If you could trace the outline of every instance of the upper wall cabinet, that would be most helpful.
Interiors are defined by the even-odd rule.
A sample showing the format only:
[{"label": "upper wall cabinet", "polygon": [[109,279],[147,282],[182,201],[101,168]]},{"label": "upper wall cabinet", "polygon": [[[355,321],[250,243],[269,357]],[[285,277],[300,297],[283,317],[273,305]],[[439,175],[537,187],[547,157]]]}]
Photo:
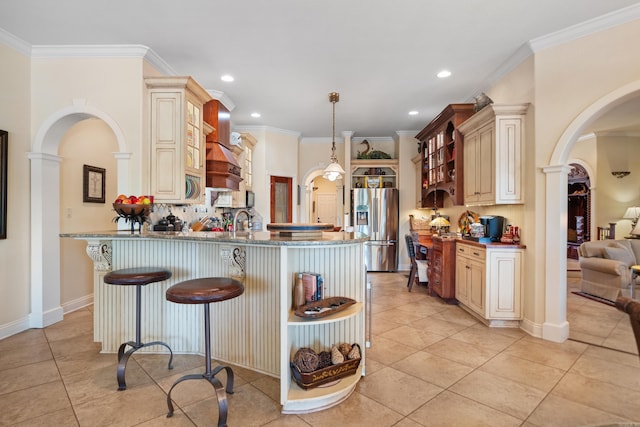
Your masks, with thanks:
[{"label": "upper wall cabinet", "polygon": [[457,127],[474,114],[474,104],[450,104],[420,132],[415,136],[421,143],[421,149],[424,155],[422,165],[422,207],[443,207],[444,195],[448,194],[454,205],[463,205],[463,172],[462,168],[463,156],[463,138]]},{"label": "upper wall cabinet", "polygon": [[194,203],[203,203],[205,188],[205,134],[203,122],[203,105],[213,98],[191,77],[172,77],[161,77],[145,78],[148,95],[148,100],[150,131],[150,189],[157,202],[181,204]]},{"label": "upper wall cabinet", "polygon": [[459,126],[460,131],[464,137],[464,204],[468,206],[508,204],[524,204],[523,177],[523,156],[522,151],[524,147],[525,115],[529,104],[505,105],[490,104]]}]

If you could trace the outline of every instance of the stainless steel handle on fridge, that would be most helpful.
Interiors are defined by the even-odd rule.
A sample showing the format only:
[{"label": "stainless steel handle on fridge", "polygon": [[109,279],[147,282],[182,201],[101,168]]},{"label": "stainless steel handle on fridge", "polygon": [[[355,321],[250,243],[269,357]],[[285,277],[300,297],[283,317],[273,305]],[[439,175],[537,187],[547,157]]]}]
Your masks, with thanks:
[{"label": "stainless steel handle on fridge", "polygon": [[379,227],[379,222],[378,207],[379,199],[374,197],[372,200],[373,200],[372,213],[372,218],[373,228],[372,232],[375,233],[379,232],[378,225]]}]

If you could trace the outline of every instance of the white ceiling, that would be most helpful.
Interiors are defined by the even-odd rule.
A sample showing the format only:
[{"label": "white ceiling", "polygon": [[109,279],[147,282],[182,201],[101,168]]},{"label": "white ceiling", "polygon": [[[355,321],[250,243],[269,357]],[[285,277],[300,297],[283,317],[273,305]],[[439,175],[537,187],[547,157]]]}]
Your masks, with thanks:
[{"label": "white ceiling", "polygon": [[[340,101],[336,106],[336,132],[355,131],[354,136],[375,137],[393,136],[397,130],[420,130],[449,103],[467,102],[490,84],[503,67],[527,42],[626,7],[640,4],[637,0],[353,0],[156,0],[152,1],[130,0],[89,1],[85,0],[0,0],[0,28],[33,45],[106,44],[141,44],[153,49],[178,75],[191,75],[206,89],[222,92],[233,101],[232,121],[235,126],[269,126],[301,133],[302,138],[331,136],[331,107],[327,94],[332,91],[340,92]],[[630,128],[629,117],[636,121],[638,114],[626,114],[627,119],[607,122],[606,126]],[[445,68],[453,72],[449,79],[437,79],[435,74]],[[221,74],[231,74],[236,78],[232,84],[220,81]],[[249,116],[255,110],[263,115],[258,120]],[[419,111],[417,116],[408,116],[410,110]],[[630,112],[638,111],[635,104]]]}]

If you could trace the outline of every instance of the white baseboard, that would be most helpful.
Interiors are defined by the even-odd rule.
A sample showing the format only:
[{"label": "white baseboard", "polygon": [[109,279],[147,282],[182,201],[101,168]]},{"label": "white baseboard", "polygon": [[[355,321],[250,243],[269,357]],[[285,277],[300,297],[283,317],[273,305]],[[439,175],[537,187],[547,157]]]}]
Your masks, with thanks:
[{"label": "white baseboard", "polygon": [[30,328],[29,325],[29,318],[25,316],[25,318],[8,323],[9,324],[0,325],[0,340],[11,336],[24,331]]},{"label": "white baseboard", "polygon": [[63,313],[65,314],[70,313],[88,306],[92,305],[94,301],[94,295],[90,294],[72,301],[67,302],[62,305]]}]

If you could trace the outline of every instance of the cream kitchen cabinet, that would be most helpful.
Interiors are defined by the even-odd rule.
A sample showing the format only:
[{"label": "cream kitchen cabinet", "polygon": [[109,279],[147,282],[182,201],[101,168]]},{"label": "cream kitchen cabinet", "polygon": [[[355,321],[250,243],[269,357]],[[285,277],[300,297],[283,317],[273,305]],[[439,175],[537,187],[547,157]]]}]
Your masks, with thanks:
[{"label": "cream kitchen cabinet", "polygon": [[148,112],[150,131],[149,157],[150,163],[150,192],[155,196],[155,202],[182,204],[203,202],[205,189],[205,133],[203,119],[203,104],[213,98],[192,77],[170,77],[144,78],[147,89]]},{"label": "cream kitchen cabinet", "polygon": [[490,326],[510,326],[517,327],[522,317],[522,296],[521,283],[523,263],[523,247],[514,245],[499,245],[483,247],[458,241],[456,245],[456,298],[463,308],[480,318]]},{"label": "cream kitchen cabinet", "polygon": [[523,154],[525,130],[524,122],[528,104],[504,105],[490,104],[472,116],[458,127],[464,138],[464,202],[465,206],[508,204],[524,204],[523,170],[524,166],[524,158]]}]

